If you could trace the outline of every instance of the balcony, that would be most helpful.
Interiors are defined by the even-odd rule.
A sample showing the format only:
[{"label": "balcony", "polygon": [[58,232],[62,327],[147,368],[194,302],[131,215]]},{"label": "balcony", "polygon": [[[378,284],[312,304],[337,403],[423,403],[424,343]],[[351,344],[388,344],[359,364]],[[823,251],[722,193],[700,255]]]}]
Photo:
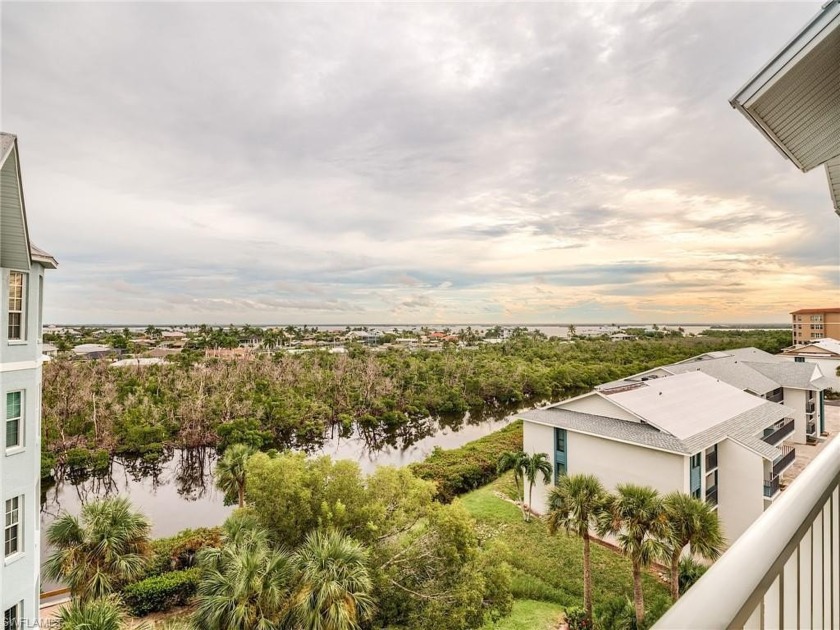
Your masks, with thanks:
[{"label": "balcony", "polygon": [[816,423],[812,421],[808,421],[806,427],[806,435],[809,437],[816,437]]},{"label": "balcony", "polygon": [[773,446],[794,432],[794,419],[785,420],[781,425],[771,427],[765,430],[761,440]]},{"label": "balcony", "polygon": [[779,492],[780,488],[780,477],[772,477],[774,478],[764,480],[764,484],[763,493],[765,498],[772,498]]},{"label": "balcony", "polygon": [[705,464],[705,468],[707,473],[718,467],[718,455],[717,450],[711,452],[706,454]]},{"label": "balcony", "polygon": [[773,462],[772,472],[775,477],[779,477],[782,473],[785,470],[792,464],[795,459],[795,448],[791,446],[782,446],[781,450],[783,454]]},{"label": "balcony", "polygon": [[658,622],[653,628],[660,630],[706,630],[710,628],[837,628],[840,624],[840,557],[837,552],[840,541],[840,438],[828,444],[789,487]]},{"label": "balcony", "polygon": [[810,414],[814,413],[816,409],[816,405],[814,401],[808,401],[806,404],[806,414]]},{"label": "balcony", "polygon": [[706,489],[706,502],[714,506],[718,505],[718,494],[717,487],[716,485]]}]

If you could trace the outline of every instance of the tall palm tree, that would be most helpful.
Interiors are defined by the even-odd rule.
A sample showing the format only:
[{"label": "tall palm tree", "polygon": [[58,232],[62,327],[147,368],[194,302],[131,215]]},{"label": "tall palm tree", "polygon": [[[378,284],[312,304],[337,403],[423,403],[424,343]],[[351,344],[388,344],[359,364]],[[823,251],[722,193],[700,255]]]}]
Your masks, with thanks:
[{"label": "tall palm tree", "polygon": [[[207,549],[200,552],[199,561],[204,570],[197,588],[197,606],[193,616],[194,625],[205,630],[279,630],[288,627],[292,587],[294,583],[295,570],[288,554],[270,547],[266,533],[232,517],[225,526],[225,540],[221,549]],[[235,519],[235,527],[230,526]]]},{"label": "tall palm tree", "polygon": [[80,518],[67,514],[63,515],[50,526],[47,532],[47,543],[55,550],[45,564],[45,575],[50,579],[64,582],[70,588],[72,596],[83,602],[108,595],[117,590],[126,582],[139,577],[144,571],[149,548],[150,525],[145,516],[133,510],[129,500],[121,497],[98,501],[83,506]]},{"label": "tall palm tree", "polygon": [[238,505],[241,509],[245,504],[246,470],[248,460],[254,452],[250,446],[243,444],[231,444],[224,452],[216,467],[215,472],[216,485],[229,497],[238,496]]},{"label": "tall palm tree", "polygon": [[542,473],[544,483],[551,483],[552,468],[551,464],[546,453],[536,453],[523,458],[523,464],[524,476],[529,485],[528,506],[528,510],[526,513],[525,520],[530,521],[532,506],[532,491],[539,475]]},{"label": "tall palm tree", "polygon": [[524,502],[523,492],[525,488],[520,486],[523,479],[523,471],[527,454],[521,451],[509,451],[502,454],[497,463],[497,472],[500,474],[509,470],[513,470],[514,480],[516,487],[517,494],[516,499],[520,502]]},{"label": "tall palm tree", "polygon": [[707,503],[682,492],[675,492],[665,496],[663,502],[670,528],[669,537],[664,541],[670,558],[671,595],[674,602],[679,598],[679,561],[684,550],[689,544],[692,555],[698,555],[709,560],[713,560],[720,556],[724,543],[717,512]]},{"label": "tall palm tree", "polygon": [[617,536],[618,543],[624,554],[631,559],[633,569],[634,603],[637,625],[641,625],[645,615],[642,585],[642,570],[664,555],[666,550],[662,541],[668,538],[670,530],[662,499],[656,489],[632,484],[619,484],[617,488],[617,494],[610,501],[606,509],[599,518],[598,529],[601,535],[612,534]]},{"label": "tall palm tree", "polygon": [[298,588],[294,597],[295,605],[295,617],[303,630],[356,630],[373,615],[374,603],[371,596],[372,582],[366,566],[367,554],[362,546],[338,531],[313,531],[293,555],[300,576]]},{"label": "tall palm tree", "polygon": [[112,596],[84,602],[78,599],[73,599],[69,605],[61,608],[58,619],[60,630],[120,630],[126,626],[126,616],[119,600]]},{"label": "tall palm tree", "polygon": [[548,501],[549,505],[548,522],[549,531],[553,534],[562,528],[568,534],[575,534],[583,539],[583,563],[584,605],[588,622],[591,627],[593,614],[591,565],[590,558],[590,529],[597,527],[598,519],[609,504],[609,495],[595,476],[583,474],[561,477],[556,487],[550,491]]}]

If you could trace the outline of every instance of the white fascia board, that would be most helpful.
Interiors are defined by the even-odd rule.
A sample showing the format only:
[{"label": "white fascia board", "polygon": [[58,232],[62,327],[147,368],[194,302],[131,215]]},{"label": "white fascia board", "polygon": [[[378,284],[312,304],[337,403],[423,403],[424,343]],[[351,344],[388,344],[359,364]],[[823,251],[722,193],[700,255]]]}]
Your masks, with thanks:
[{"label": "white fascia board", "polygon": [[524,424],[526,422],[553,428],[561,428],[567,431],[597,438],[616,442],[640,448],[658,451],[670,454],[678,455],[684,457],[690,457],[687,453],[680,451],[672,450],[620,439],[612,436],[606,436],[602,434],[564,427],[560,427],[556,425],[531,419],[521,418]]},{"label": "white fascia board", "polygon": [[817,46],[836,28],[840,27],[840,0],[830,0],[820,9],[822,10],[729,100],[731,106],[744,114],[751,123],[755,125],[782,154],[793,162],[802,172],[806,170],[800,161],[789,151],[784,143],[765,125],[761,119],[753,115],[750,107],[786,73],[788,69],[797,63]]}]

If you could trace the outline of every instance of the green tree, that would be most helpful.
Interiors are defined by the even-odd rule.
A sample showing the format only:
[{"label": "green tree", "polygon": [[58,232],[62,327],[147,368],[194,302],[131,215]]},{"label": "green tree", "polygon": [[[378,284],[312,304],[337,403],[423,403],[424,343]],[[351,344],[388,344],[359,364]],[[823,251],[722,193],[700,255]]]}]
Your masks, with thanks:
[{"label": "green tree", "polygon": [[668,537],[664,541],[670,561],[671,595],[674,602],[679,598],[679,567],[680,559],[686,547],[690,545],[691,554],[712,560],[720,556],[724,542],[717,513],[712,506],[685,493],[675,492],[665,496],[663,500],[664,507],[670,528]]},{"label": "green tree", "polygon": [[665,547],[662,541],[669,537],[670,529],[662,498],[655,489],[631,484],[619,484],[617,488],[617,494],[611,498],[606,509],[599,518],[598,529],[601,535],[611,534],[616,535],[619,547],[631,559],[634,590],[634,603],[637,625],[643,624],[645,612],[642,585],[642,570],[665,555]]},{"label": "green tree", "polygon": [[204,569],[197,590],[197,604],[193,617],[194,624],[203,630],[280,630],[288,627],[291,613],[293,587],[296,573],[289,555],[271,547],[265,531],[256,526],[256,518],[247,514],[236,514],[225,522],[223,544],[220,549],[204,549],[199,554],[199,563]]},{"label": "green tree", "polygon": [[71,589],[71,595],[84,603],[90,600],[106,596],[116,591],[125,583],[141,576],[145,568],[149,547],[150,524],[144,515],[133,511],[128,499],[122,497],[102,500],[85,505],[82,509],[80,518],[66,514],[57,519],[47,530],[47,543],[55,550],[46,562],[44,572],[47,578],[65,583]]},{"label": "green tree", "polygon": [[228,447],[218,462],[214,473],[217,486],[225,493],[227,502],[236,496],[240,508],[244,507],[247,475],[247,462],[254,452],[249,445],[238,443]]},{"label": "green tree", "polygon": [[75,599],[71,600],[70,604],[61,608],[58,615],[59,629],[64,630],[120,630],[126,626],[126,615],[118,599],[114,597],[108,597],[86,601]]},{"label": "green tree", "polygon": [[371,596],[372,582],[367,569],[367,553],[361,545],[336,530],[316,531],[310,533],[293,555],[293,560],[299,573],[298,584],[294,596],[294,615],[303,630],[356,630],[373,615],[374,603]]},{"label": "green tree", "polygon": [[540,474],[542,474],[544,484],[551,483],[552,470],[552,466],[546,453],[536,453],[529,456],[527,454],[523,461],[523,468],[524,476],[528,483],[528,510],[526,513],[525,520],[530,522],[532,510],[532,496],[533,486],[535,485]]},{"label": "green tree", "polygon": [[497,473],[500,474],[509,470],[513,470],[513,475],[516,488],[516,500],[521,503],[524,503],[523,471],[528,457],[526,453],[521,451],[509,451],[502,454],[497,463]]},{"label": "green tree", "polygon": [[590,546],[590,529],[597,527],[598,520],[609,504],[609,495],[595,476],[583,474],[561,477],[557,486],[550,491],[548,499],[549,508],[548,517],[549,532],[553,534],[562,529],[568,534],[574,534],[583,539],[583,568],[584,606],[587,620],[591,628],[593,619],[592,584]]}]

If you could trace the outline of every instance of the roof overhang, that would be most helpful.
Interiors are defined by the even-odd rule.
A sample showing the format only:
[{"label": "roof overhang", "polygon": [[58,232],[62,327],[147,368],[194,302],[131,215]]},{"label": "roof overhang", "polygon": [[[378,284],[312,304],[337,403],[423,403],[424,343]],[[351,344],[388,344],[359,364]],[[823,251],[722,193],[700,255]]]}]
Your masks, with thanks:
[{"label": "roof overhang", "polygon": [[730,100],[730,104],[742,113],[789,159],[804,172],[825,164],[835,209],[840,215],[840,0],[829,0],[815,17],[740,90]]}]

